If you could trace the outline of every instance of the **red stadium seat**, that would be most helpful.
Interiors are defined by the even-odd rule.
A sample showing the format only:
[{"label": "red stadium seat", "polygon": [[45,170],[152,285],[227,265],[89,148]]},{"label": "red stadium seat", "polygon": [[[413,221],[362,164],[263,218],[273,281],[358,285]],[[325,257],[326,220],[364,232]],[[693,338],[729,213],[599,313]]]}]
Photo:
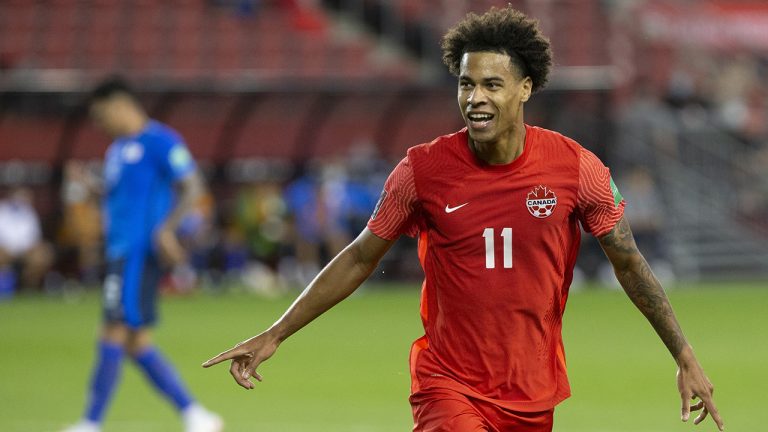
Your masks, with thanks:
[{"label": "red stadium seat", "polygon": [[317,101],[317,95],[302,92],[300,93],[284,93],[266,94],[260,97],[255,106],[251,111],[241,131],[232,144],[230,157],[234,159],[280,159],[288,161],[299,158],[304,152],[307,143],[299,142],[303,130]]},{"label": "red stadium seat", "polygon": [[160,63],[160,58],[164,55],[158,48],[164,41],[163,33],[164,29],[163,24],[164,9],[151,0],[137,5],[137,10],[141,10],[141,19],[136,21],[130,30],[130,36],[126,42],[127,55],[123,60],[126,64],[127,69],[132,70],[134,74],[151,73]]},{"label": "red stadium seat", "polygon": [[19,58],[23,64],[24,57],[29,55],[34,49],[35,37],[36,33],[34,29],[39,18],[37,2],[25,2],[18,1],[14,2],[0,2],[0,53],[7,53]]},{"label": "red stadium seat", "polygon": [[408,96],[401,102],[402,110],[398,115],[399,119],[393,120],[391,140],[382,146],[382,153],[394,159],[403,157],[408,148],[421,143],[429,142],[437,137],[457,131],[464,126],[458,108],[457,102],[454,94],[448,92],[428,93],[419,93]]},{"label": "red stadium seat", "polygon": [[167,42],[170,46],[167,55],[170,56],[170,64],[168,65],[171,69],[184,76],[189,75],[193,76],[203,70],[201,57],[203,37],[201,30],[205,17],[204,12],[195,8],[184,8],[174,13],[170,19],[172,20],[174,31],[168,35]]},{"label": "red stadium seat", "polygon": [[236,70],[243,67],[243,57],[253,54],[255,50],[251,45],[246,43],[248,35],[242,22],[233,18],[228,14],[221,11],[217,11],[206,21],[205,25],[211,38],[207,40],[210,56],[203,57],[203,65],[209,70],[218,72]]},{"label": "red stadium seat", "polygon": [[105,153],[112,139],[103,132],[88,122],[84,122],[76,133],[68,153],[65,157],[68,159],[89,160],[99,160],[103,159]]},{"label": "red stadium seat", "polygon": [[59,144],[65,121],[63,117],[33,117],[10,114],[0,118],[0,161],[5,161],[15,159],[26,161],[42,162],[51,165],[58,160]]},{"label": "red stadium seat", "polygon": [[327,118],[319,125],[312,141],[307,144],[306,150],[311,157],[324,159],[341,156],[345,156],[352,147],[361,144],[368,144],[379,145],[376,141],[380,130],[384,127],[385,116],[392,106],[395,96],[391,93],[354,93],[347,96],[331,107],[331,111]]},{"label": "red stadium seat", "polygon": [[174,105],[169,114],[162,120],[175,129],[181,134],[196,159],[201,161],[218,162],[221,155],[218,147],[226,121],[236,102],[235,96],[198,95],[184,97]]},{"label": "red stadium seat", "polygon": [[11,0],[0,2],[0,59],[3,65],[21,65],[32,68],[81,70],[89,76],[119,71],[134,79],[144,80],[161,78],[197,80],[210,78],[229,80],[248,74],[256,78],[329,78],[341,76],[360,78],[371,76],[417,76],[419,68],[413,67],[397,69],[372,62],[374,46],[360,41],[341,41],[325,30],[327,22],[321,11],[304,11],[267,3],[251,15],[240,15],[230,7],[219,5],[203,0],[138,0],[134,2],[120,2],[105,0],[53,0],[42,2]]}]

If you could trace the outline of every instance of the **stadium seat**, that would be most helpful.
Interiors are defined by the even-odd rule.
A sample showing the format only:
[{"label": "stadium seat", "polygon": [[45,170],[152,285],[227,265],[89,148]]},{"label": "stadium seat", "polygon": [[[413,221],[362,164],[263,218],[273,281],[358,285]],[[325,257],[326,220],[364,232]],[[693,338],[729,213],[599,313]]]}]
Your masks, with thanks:
[{"label": "stadium seat", "polygon": [[391,124],[391,139],[381,145],[382,153],[390,158],[397,159],[404,156],[408,148],[421,143],[429,142],[437,137],[457,131],[465,125],[458,110],[457,102],[454,94],[450,92],[420,92],[408,96],[402,99]]},{"label": "stadium seat", "polygon": [[15,159],[32,162],[40,162],[52,165],[58,160],[59,144],[65,121],[63,117],[35,117],[11,114],[6,114],[0,120],[0,161],[6,161]]},{"label": "stadium seat", "polygon": [[207,44],[206,49],[209,55],[204,55],[203,61],[206,68],[217,73],[221,71],[230,71],[239,69],[242,62],[242,52],[245,46],[243,38],[245,32],[241,31],[242,23],[236,20],[232,20],[230,16],[221,11],[216,11],[204,24],[209,34],[216,36],[205,40]]},{"label": "stadium seat", "polygon": [[0,54],[5,54],[11,56],[21,64],[29,64],[29,53],[33,52],[35,48],[36,36],[35,28],[39,18],[38,9],[38,4],[34,2],[11,1],[7,2],[0,2]]},{"label": "stadium seat", "polygon": [[353,146],[371,144],[378,146],[379,131],[386,127],[383,123],[388,112],[394,103],[395,96],[391,93],[368,92],[370,93],[352,93],[337,101],[331,100],[330,111],[317,127],[311,141],[306,144],[305,150],[310,157],[324,159],[345,156]]},{"label": "stadium seat", "polygon": [[81,9],[80,45],[76,54],[78,67],[104,73],[114,70],[118,67],[118,60],[124,55],[120,40],[127,39],[122,23],[124,15],[119,2],[95,2],[89,7]]},{"label": "stadium seat", "polygon": [[251,14],[239,14],[232,7],[202,0],[177,0],[170,2],[155,0],[138,0],[134,2],[59,0],[40,2],[14,0],[0,3],[0,60],[3,66],[21,65],[35,69],[66,69],[79,70],[90,76],[119,71],[130,78],[142,80],[162,78],[187,80],[198,83],[200,79],[238,80],[244,75],[267,80],[289,76],[303,78],[332,78],[342,74],[357,78],[385,76],[418,76],[418,68],[396,68],[373,63],[371,54],[376,47],[357,40],[337,40],[333,33],[326,30],[328,23],[321,10],[307,10],[266,3]]},{"label": "stadium seat", "polygon": [[221,155],[218,147],[225,123],[233,108],[236,101],[236,96],[196,95],[185,95],[173,106],[167,116],[161,119],[181,133],[195,158],[201,161],[214,162],[219,162]]},{"label": "stadium seat", "polygon": [[133,74],[140,75],[151,73],[159,64],[162,53],[157,48],[162,45],[164,26],[164,12],[161,6],[152,1],[145,1],[136,7],[141,11],[141,20],[136,20],[130,31],[130,37],[126,42],[127,55],[123,60],[126,64],[127,68],[133,71]]},{"label": "stadium seat", "polygon": [[67,159],[88,160],[102,160],[107,149],[112,139],[102,131],[98,129],[89,122],[83,121],[78,130],[75,134],[67,154],[63,156]]},{"label": "stadium seat", "polygon": [[296,160],[302,155],[307,144],[299,141],[302,137],[303,132],[306,128],[305,124],[309,119],[312,109],[317,103],[319,95],[303,92],[301,93],[274,93],[261,95],[248,115],[239,134],[234,138],[231,149],[230,158],[235,159],[279,159],[285,161]]}]

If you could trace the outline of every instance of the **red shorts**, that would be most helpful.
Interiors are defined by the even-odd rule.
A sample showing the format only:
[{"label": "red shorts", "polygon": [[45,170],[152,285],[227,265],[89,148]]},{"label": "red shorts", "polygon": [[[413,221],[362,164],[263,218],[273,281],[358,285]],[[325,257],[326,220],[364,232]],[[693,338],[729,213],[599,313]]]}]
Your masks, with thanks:
[{"label": "red shorts", "polygon": [[438,388],[419,391],[410,397],[414,421],[414,432],[551,432],[553,427],[553,419],[554,409],[541,412],[516,412],[505,409],[486,401],[470,398],[453,390]]}]

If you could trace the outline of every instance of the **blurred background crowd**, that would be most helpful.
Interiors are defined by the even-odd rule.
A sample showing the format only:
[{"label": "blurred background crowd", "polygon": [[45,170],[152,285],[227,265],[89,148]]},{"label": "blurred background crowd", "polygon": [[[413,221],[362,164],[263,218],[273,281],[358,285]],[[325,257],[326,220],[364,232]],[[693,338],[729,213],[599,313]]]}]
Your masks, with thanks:
[{"label": "blurred background crowd", "polygon": [[[21,290],[56,292],[98,286],[102,271],[100,203],[85,184],[84,169],[100,174],[102,156],[110,140],[89,124],[84,102],[89,90],[104,77],[117,73],[129,79],[151,116],[176,128],[184,137],[207,180],[208,192],[185,221],[180,232],[190,253],[190,265],[175,269],[164,285],[171,291],[243,287],[270,296],[303,285],[365,226],[388,174],[409,147],[463,127],[455,99],[455,81],[440,63],[440,35],[466,13],[509,3],[535,17],[552,41],[556,65],[549,86],[526,105],[527,123],[553,129],[573,138],[603,159],[628,203],[627,213],[640,247],[662,279],[765,278],[768,272],[768,2],[754,0],[501,0],[134,0],[0,0],[0,298]],[[387,256],[376,278],[419,280],[414,240],[403,240]],[[594,240],[584,238],[578,280],[611,280],[609,268]]]}]

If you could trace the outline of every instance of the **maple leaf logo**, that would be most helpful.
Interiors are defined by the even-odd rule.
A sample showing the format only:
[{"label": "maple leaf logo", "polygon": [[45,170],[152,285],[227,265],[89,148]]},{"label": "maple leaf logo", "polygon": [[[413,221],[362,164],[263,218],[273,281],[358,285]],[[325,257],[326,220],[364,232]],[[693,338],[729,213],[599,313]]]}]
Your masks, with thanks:
[{"label": "maple leaf logo", "polygon": [[545,186],[539,185],[527,194],[526,205],[528,210],[534,217],[541,218],[546,218],[552,214],[557,204],[557,198],[554,192]]}]

